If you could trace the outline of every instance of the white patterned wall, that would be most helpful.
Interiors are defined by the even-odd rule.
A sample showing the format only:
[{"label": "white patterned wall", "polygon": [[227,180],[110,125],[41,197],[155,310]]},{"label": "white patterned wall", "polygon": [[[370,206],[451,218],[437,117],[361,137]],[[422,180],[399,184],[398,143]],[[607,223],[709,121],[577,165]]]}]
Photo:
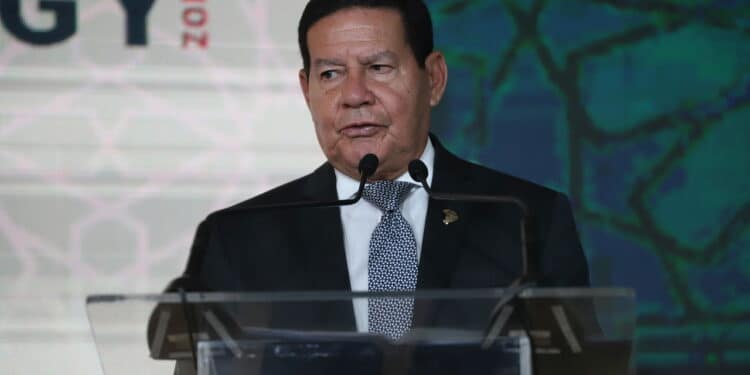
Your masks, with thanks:
[{"label": "white patterned wall", "polygon": [[[156,0],[148,16],[148,45],[139,47],[125,46],[125,14],[118,0],[78,0],[76,4],[78,31],[66,41],[49,46],[36,46],[20,41],[0,25],[0,374],[100,374],[84,308],[84,296],[91,293],[133,293],[156,292],[183,269],[196,224],[210,212],[308,172],[323,161],[296,79],[301,64],[296,45],[296,26],[304,0],[208,0]],[[40,31],[51,27],[55,21],[53,14],[37,10],[38,0],[21,0],[23,20]],[[204,27],[190,29],[181,18],[187,6],[201,6],[209,16]],[[208,48],[182,47],[183,32],[208,32]]]}]

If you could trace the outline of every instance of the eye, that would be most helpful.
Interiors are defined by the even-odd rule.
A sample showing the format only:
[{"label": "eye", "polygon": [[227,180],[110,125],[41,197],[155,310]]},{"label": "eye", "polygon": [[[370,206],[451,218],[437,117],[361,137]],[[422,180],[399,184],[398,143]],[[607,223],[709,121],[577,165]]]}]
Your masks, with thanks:
[{"label": "eye", "polygon": [[330,80],[335,78],[338,76],[339,72],[335,70],[327,70],[322,72],[321,71],[320,76],[321,80]]},{"label": "eye", "polygon": [[373,64],[369,66],[371,70],[377,73],[388,73],[392,71],[393,67],[389,65],[383,64]]}]

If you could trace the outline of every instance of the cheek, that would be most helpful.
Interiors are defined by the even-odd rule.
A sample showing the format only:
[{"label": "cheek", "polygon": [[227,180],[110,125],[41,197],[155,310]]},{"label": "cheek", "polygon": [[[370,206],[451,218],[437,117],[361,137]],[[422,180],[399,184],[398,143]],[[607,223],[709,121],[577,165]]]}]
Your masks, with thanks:
[{"label": "cheek", "polygon": [[385,105],[389,116],[395,126],[393,126],[393,132],[399,134],[412,134],[418,126],[417,110],[415,100],[411,91],[402,91],[397,94],[390,97],[388,101]]},{"label": "cheek", "polygon": [[388,86],[380,87],[375,93],[379,103],[388,116],[394,121],[398,118],[402,118],[405,113],[408,109],[408,103],[410,100],[410,94],[409,89],[401,85],[397,86]]},{"label": "cheek", "polygon": [[321,131],[328,129],[329,130],[334,128],[335,118],[335,107],[331,104],[331,100],[324,96],[310,97],[310,112],[316,127],[316,130]]}]

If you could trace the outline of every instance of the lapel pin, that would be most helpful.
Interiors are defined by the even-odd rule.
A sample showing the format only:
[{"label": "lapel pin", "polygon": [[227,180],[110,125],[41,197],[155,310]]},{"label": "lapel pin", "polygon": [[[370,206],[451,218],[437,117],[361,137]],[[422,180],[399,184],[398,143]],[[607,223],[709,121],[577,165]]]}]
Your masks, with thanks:
[{"label": "lapel pin", "polygon": [[458,221],[459,217],[457,213],[454,211],[450,209],[443,209],[444,217],[443,221],[442,221],[444,225],[448,225],[454,222]]}]

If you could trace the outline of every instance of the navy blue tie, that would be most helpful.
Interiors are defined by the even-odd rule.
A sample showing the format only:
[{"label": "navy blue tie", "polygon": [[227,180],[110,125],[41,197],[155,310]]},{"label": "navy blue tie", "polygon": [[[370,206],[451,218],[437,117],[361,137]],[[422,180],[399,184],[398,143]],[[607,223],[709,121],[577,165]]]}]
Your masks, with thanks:
[{"label": "navy blue tie", "polygon": [[[418,265],[416,240],[411,227],[402,215],[400,207],[410,191],[417,185],[406,182],[384,180],[367,185],[363,193],[363,198],[378,207],[383,213],[380,221],[375,228],[371,236],[368,263],[368,288],[370,292],[387,291],[414,291],[416,287]],[[371,298],[368,302],[368,323],[370,332],[384,335],[394,340],[399,338],[408,331],[411,325],[413,302],[412,298]]]}]

